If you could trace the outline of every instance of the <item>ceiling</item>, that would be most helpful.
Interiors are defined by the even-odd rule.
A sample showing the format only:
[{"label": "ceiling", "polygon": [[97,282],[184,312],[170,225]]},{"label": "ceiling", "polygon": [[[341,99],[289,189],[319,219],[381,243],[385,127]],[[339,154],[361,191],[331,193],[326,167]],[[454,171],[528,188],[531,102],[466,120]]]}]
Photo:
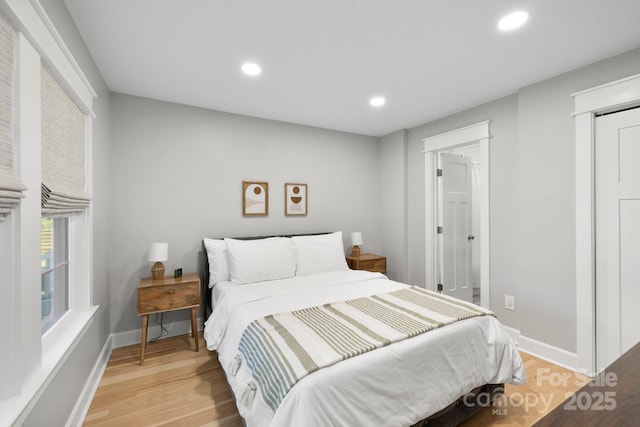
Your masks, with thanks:
[{"label": "ceiling", "polygon": [[[402,128],[409,128],[515,92],[521,87],[640,46],[640,0],[326,0],[64,0],[97,65],[111,91],[245,115],[381,137]],[[517,30],[503,34],[495,26],[505,13],[524,8],[531,14],[528,24]],[[248,77],[239,70],[244,61],[258,62],[264,72],[258,77]],[[375,95],[387,98],[384,107],[371,107],[368,100]]]}]

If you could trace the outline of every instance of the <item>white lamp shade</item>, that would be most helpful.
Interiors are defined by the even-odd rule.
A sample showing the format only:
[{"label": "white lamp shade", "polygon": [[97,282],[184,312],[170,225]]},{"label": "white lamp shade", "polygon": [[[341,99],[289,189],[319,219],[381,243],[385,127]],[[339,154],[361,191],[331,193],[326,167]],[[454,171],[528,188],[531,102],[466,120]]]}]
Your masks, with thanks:
[{"label": "white lamp shade", "polygon": [[351,235],[351,241],[353,246],[357,246],[362,245],[363,241],[362,233],[360,232],[352,232]]},{"label": "white lamp shade", "polygon": [[168,243],[151,243],[149,251],[149,255],[148,260],[150,262],[163,262],[168,260]]}]

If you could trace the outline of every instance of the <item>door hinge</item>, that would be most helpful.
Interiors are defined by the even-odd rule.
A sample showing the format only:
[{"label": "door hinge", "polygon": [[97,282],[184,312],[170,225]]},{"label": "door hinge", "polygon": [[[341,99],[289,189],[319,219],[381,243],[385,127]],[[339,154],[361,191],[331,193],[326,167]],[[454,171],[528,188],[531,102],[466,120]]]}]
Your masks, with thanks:
[{"label": "door hinge", "polygon": [[441,169],[437,169],[437,175],[438,177],[442,177],[443,173],[443,170]]},{"label": "door hinge", "polygon": [[443,228],[442,226],[438,226],[437,229],[437,234],[443,234]]}]

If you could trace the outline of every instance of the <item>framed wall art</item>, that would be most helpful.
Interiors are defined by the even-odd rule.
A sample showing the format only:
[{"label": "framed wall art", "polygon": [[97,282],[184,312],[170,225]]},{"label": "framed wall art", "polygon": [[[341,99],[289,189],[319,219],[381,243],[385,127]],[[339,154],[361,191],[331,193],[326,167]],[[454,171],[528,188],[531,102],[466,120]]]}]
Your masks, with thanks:
[{"label": "framed wall art", "polygon": [[268,188],[268,182],[242,181],[243,197],[243,216],[267,216],[269,211]]},{"label": "framed wall art", "polygon": [[285,216],[303,216],[307,215],[307,201],[308,197],[307,188],[307,184],[285,183]]}]

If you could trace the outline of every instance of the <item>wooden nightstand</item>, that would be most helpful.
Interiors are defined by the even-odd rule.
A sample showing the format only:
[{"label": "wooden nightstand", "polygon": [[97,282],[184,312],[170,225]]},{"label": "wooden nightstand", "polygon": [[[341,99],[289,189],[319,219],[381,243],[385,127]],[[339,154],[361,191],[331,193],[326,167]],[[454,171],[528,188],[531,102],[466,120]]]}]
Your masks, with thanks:
[{"label": "wooden nightstand", "polygon": [[192,337],[195,341],[195,351],[199,352],[199,346],[196,322],[196,310],[200,304],[200,280],[197,273],[188,273],[179,278],[166,276],[162,279],[153,281],[150,277],[141,279],[137,288],[137,314],[142,317],[142,337],[141,342],[140,365],[144,365],[144,357],[146,345],[149,314],[190,308]]},{"label": "wooden nightstand", "polygon": [[357,256],[346,256],[347,263],[350,268],[354,270],[366,270],[374,272],[378,272],[386,274],[386,257],[378,255],[368,253],[364,253]]}]

